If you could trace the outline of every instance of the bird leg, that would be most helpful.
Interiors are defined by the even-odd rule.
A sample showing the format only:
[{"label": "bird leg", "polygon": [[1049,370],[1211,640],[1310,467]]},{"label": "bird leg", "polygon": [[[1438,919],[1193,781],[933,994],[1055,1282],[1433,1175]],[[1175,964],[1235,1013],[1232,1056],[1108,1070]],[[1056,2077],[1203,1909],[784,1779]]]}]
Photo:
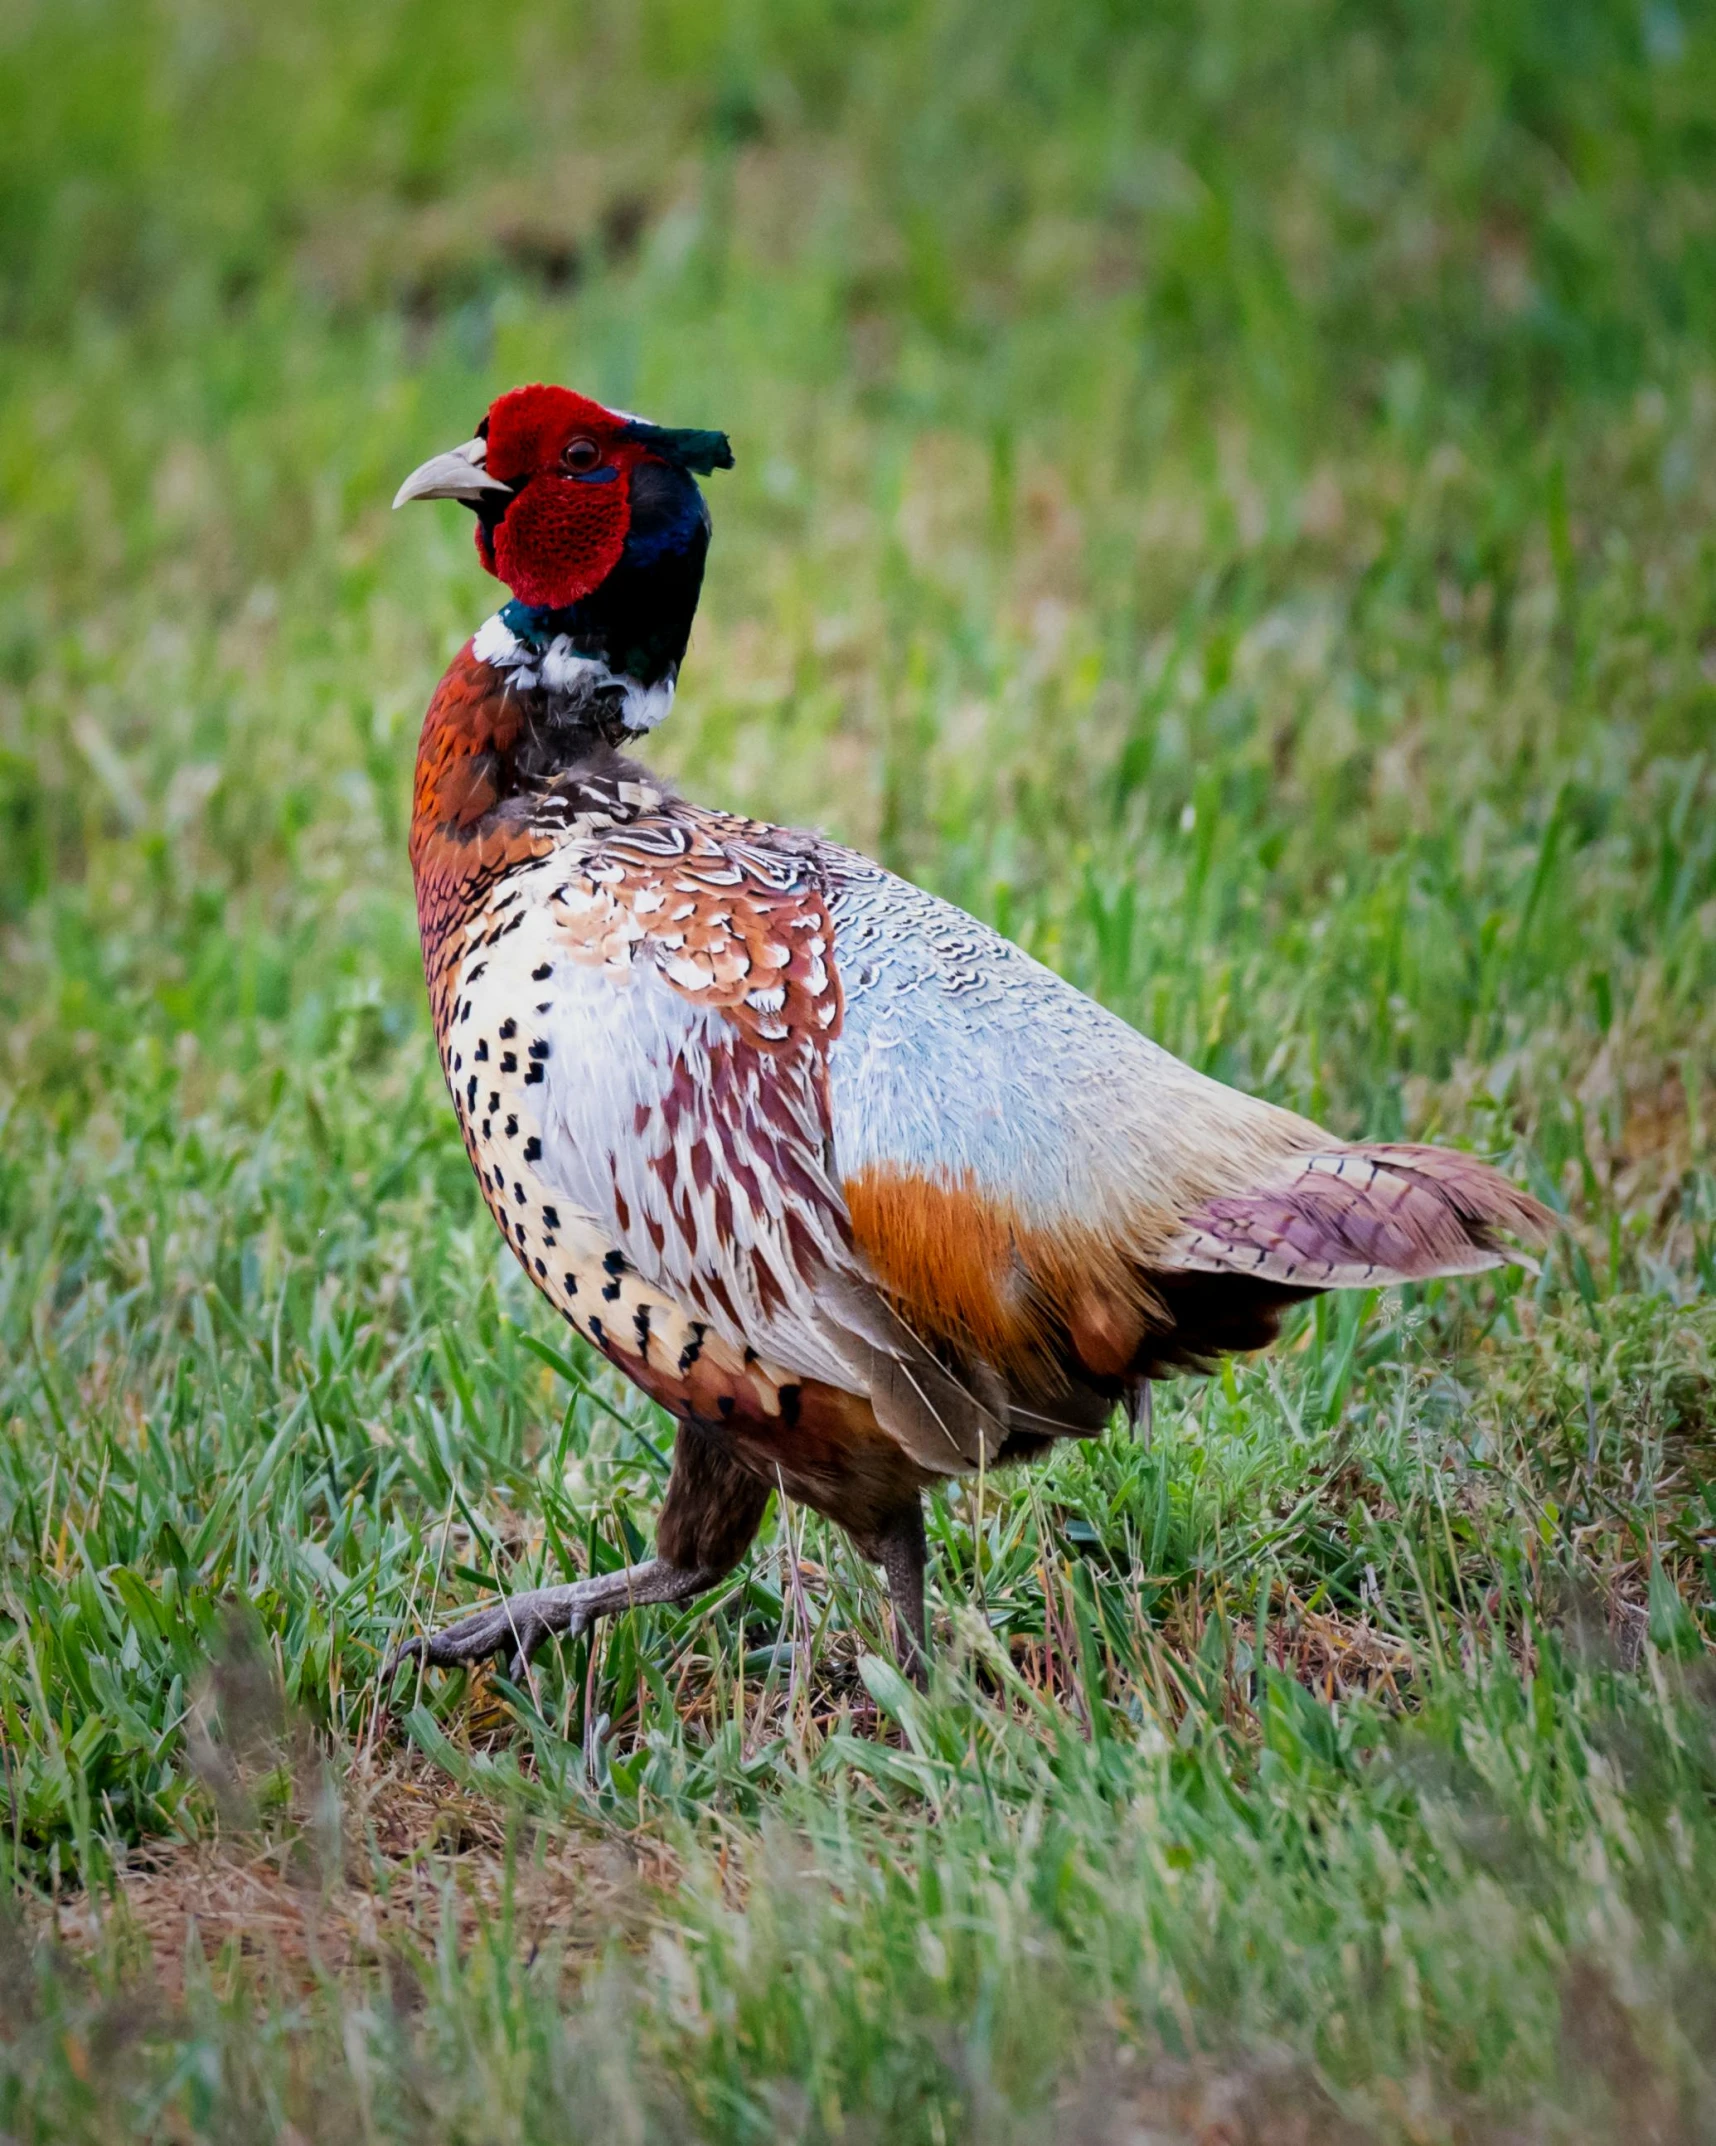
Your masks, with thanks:
[{"label": "bird leg", "polygon": [[737,1565],[752,1541],[771,1489],[728,1452],[718,1428],[687,1418],[676,1437],[673,1467],[656,1526],[657,1557],[618,1571],[511,1596],[436,1633],[416,1636],[398,1647],[383,1667],[382,1688],[390,1691],[394,1673],[409,1658],[437,1666],[463,1665],[510,1651],[512,1678],[520,1679],[532,1655],[550,1634],[580,1637],[599,1617],[646,1605],[683,1602],[709,1589]]},{"label": "bird leg", "polygon": [[399,1667],[412,1658],[437,1666],[465,1665],[511,1651],[511,1676],[520,1681],[531,1656],[551,1634],[579,1637],[600,1617],[643,1605],[682,1602],[706,1590],[722,1576],[722,1569],[679,1567],[660,1557],[615,1571],[567,1584],[518,1593],[436,1632],[412,1637],[395,1650],[383,1667],[382,1688],[387,1692]]},{"label": "bird leg", "polygon": [[927,1683],[929,1647],[925,1608],[925,1579],[927,1548],[921,1503],[915,1499],[870,1540],[867,1548],[882,1566],[887,1579],[894,1616],[896,1653],[906,1674],[921,1688]]}]

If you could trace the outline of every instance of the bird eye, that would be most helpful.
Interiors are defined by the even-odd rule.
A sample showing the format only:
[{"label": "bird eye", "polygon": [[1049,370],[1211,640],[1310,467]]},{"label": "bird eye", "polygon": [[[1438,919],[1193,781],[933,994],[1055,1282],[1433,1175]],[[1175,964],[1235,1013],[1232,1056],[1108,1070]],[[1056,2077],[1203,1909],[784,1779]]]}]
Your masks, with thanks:
[{"label": "bird eye", "polygon": [[564,450],[562,460],[565,468],[574,473],[584,473],[594,468],[601,458],[601,451],[594,441],[585,436],[573,439]]}]

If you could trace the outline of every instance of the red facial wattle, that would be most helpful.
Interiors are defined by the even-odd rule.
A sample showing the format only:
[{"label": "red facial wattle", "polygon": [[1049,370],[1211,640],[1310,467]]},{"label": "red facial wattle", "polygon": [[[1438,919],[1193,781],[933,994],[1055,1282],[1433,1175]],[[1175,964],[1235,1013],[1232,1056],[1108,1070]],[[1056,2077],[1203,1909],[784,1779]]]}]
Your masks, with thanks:
[{"label": "red facial wattle", "polygon": [[507,509],[491,536],[480,523],[476,539],[483,563],[525,603],[559,608],[575,603],[601,585],[620,559],[630,521],[627,473],[622,471],[600,484],[552,475],[533,477]]},{"label": "red facial wattle", "polygon": [[[520,489],[496,522],[479,521],[475,539],[482,563],[525,603],[560,608],[574,604],[600,586],[619,561],[630,525],[630,471],[640,455],[636,443],[617,437],[627,421],[585,397],[551,386],[533,385],[511,391],[492,406],[487,423],[487,472]],[[565,466],[568,447],[582,440],[593,441],[601,453],[593,468],[574,471]]]}]

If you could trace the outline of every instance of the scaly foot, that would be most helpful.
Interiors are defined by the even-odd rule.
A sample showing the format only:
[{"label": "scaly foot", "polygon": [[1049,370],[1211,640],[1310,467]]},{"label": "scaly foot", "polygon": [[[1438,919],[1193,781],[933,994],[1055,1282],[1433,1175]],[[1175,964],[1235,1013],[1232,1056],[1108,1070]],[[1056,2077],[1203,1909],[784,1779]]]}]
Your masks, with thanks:
[{"label": "scaly foot", "polygon": [[433,1666],[463,1666],[511,1651],[511,1678],[520,1682],[531,1658],[546,1638],[558,1634],[576,1638],[586,1632],[598,1617],[645,1604],[683,1601],[702,1592],[720,1576],[716,1571],[680,1569],[659,1558],[574,1583],[515,1594],[434,1633],[414,1636],[397,1648],[382,1667],[382,1690],[390,1692],[396,1671],[413,1657]]}]

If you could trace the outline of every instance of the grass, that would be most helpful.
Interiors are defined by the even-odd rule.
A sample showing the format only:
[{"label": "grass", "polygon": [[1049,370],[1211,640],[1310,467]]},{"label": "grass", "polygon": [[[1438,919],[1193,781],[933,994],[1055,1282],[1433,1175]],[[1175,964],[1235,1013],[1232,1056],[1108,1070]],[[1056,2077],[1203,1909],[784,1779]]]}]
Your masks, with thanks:
[{"label": "grass", "polygon": [[[0,1526],[3,1530],[0,2127],[16,2139],[1692,2141],[1716,2129],[1716,728],[1715,37],[1703,12],[1659,6],[1052,8],[1021,0],[565,8],[24,5],[0,29]],[[445,657],[494,600],[455,515],[387,516],[396,478],[514,381],[544,375],[735,439],[703,614],[661,760],[706,798],[831,829],[980,912],[1198,1065],[1352,1130],[1459,1140],[1501,1158],[1566,1218],[1542,1271],[1315,1306],[1271,1357],[1157,1391],[1153,1428],[952,1494],[931,1519],[941,1669],[923,1698],[889,1669],[877,1578],[811,1516],[773,1512],[747,1569],[706,1606],[636,1616],[506,1682],[425,1679],[398,1720],[377,1713],[375,1666],[396,1633],[495,1586],[620,1561],[647,1538],[670,1429],[538,1306],[482,1213],[435,1071],[418,972],[402,824],[416,722]]]}]

